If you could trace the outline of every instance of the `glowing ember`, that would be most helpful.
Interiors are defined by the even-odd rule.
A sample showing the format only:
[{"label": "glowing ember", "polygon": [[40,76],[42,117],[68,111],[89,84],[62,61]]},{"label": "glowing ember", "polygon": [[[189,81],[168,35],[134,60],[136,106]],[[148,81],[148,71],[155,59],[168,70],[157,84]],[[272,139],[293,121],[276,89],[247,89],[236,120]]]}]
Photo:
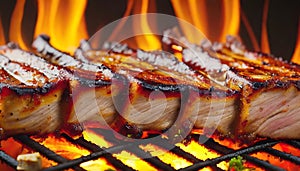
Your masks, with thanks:
[{"label": "glowing ember", "polygon": [[146,151],[151,153],[151,155],[156,156],[163,161],[168,164],[169,164],[176,169],[184,168],[188,166],[192,165],[192,163],[170,152],[168,152],[156,146],[149,144],[145,146],[141,146],[139,147]]},{"label": "glowing ember", "polygon": [[132,169],[140,170],[144,170],[146,167],[149,171],[153,170],[157,170],[148,163],[142,160],[136,156],[128,152],[124,151],[120,152],[122,153],[114,154],[113,156],[120,160],[128,166],[134,168]]},{"label": "glowing ember", "polygon": [[[46,139],[39,138],[35,138],[35,140],[40,142],[40,143],[56,153],[68,159],[75,159],[80,157],[83,156],[89,155],[90,153],[89,151],[73,144],[69,142],[65,139],[61,137],[56,137],[52,135],[50,135],[49,137],[48,135]],[[95,170],[95,168],[99,168],[97,170],[100,168],[103,170],[111,169],[115,169],[107,163],[105,159],[101,158],[99,158],[99,159],[86,162],[81,164],[80,166],[85,169],[88,170]],[[53,165],[55,163],[49,162],[43,158],[43,167],[48,167]]]},{"label": "glowing ember", "polygon": [[[0,150],[4,151],[5,152],[9,155],[15,158],[20,154],[21,154],[23,146],[19,143],[13,140],[13,138],[8,138],[10,139],[4,140],[1,141],[1,145]],[[14,171],[14,169],[8,166],[2,162],[0,162],[0,170],[10,171]]]},{"label": "glowing ember", "polygon": [[[193,140],[192,139],[191,143],[186,146],[186,145],[180,143],[176,145],[185,151],[192,154],[199,159],[202,160],[212,159],[220,156],[219,154],[213,151],[208,149],[204,146]],[[228,169],[228,163],[226,162],[222,162],[217,165],[220,168],[225,170]]]}]

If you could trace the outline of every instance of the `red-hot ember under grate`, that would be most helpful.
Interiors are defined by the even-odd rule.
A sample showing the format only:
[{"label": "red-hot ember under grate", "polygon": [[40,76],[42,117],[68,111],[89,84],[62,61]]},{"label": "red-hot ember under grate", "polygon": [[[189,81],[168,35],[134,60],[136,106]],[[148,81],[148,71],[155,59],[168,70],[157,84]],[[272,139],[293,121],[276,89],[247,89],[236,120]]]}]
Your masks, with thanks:
[{"label": "red-hot ember under grate", "polygon": [[[65,134],[61,134],[60,136],[75,145],[83,148],[89,150],[92,154],[71,160],[69,160],[63,157],[26,135],[19,135],[14,137],[15,140],[23,144],[34,151],[38,152],[48,159],[56,162],[59,164],[43,169],[47,171],[70,169],[70,168],[77,171],[86,170],[79,166],[82,163],[100,158],[101,157],[105,158],[109,164],[118,170],[135,170],[127,165],[120,160],[113,156],[113,154],[118,153],[124,150],[129,152],[135,155],[159,170],[176,170],[175,168],[160,159],[156,156],[153,156],[148,152],[140,148],[140,145],[146,145],[133,142],[124,142],[117,139],[108,131],[100,129],[94,129],[95,132],[105,135],[105,140],[115,145],[108,148],[102,148],[88,141],[81,137],[74,139]],[[235,150],[219,143],[212,138],[208,138],[206,142],[203,145],[210,150],[212,150],[220,154],[220,156],[215,158],[209,159],[204,161],[176,146],[169,151],[175,154],[194,164],[190,166],[179,169],[184,171],[197,170],[202,168],[209,167],[213,170],[223,170],[216,166],[219,163],[223,161],[228,161],[232,158],[238,156],[242,156],[246,161],[259,168],[267,170],[285,170],[285,169],[272,164],[266,161],[250,155],[259,152],[264,152],[268,155],[276,157],[283,161],[289,161],[296,165],[300,165],[300,157],[272,148],[276,145],[283,143],[292,147],[300,150],[300,142],[297,140],[272,140],[268,139],[259,141],[252,145]],[[15,159],[4,152],[0,150],[0,159],[8,165],[16,169],[18,164],[18,163]],[[173,146],[168,142],[162,139],[162,141],[150,142],[162,149],[169,149]],[[190,134],[190,141],[194,141],[198,142],[201,139],[206,139],[205,135],[197,134]],[[142,142],[147,144],[147,141]]]}]

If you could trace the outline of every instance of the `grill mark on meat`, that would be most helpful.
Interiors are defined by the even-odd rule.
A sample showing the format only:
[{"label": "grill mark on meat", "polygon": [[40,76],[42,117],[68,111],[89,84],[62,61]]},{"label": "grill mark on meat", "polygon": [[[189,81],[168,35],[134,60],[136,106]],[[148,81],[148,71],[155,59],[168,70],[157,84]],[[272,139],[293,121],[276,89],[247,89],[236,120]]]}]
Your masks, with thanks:
[{"label": "grill mark on meat", "polygon": [[[0,47],[1,103],[0,125],[7,136],[19,133],[48,133],[60,128],[66,122],[75,124],[78,120],[97,120],[97,115],[101,115],[105,119],[98,122],[104,121],[112,125],[122,125],[115,128],[122,132],[124,127],[132,127],[131,133],[142,129],[163,130],[171,126],[178,115],[184,114],[179,120],[184,125],[186,120],[191,126],[195,121],[195,127],[209,131],[215,128],[225,134],[236,133],[236,136],[251,135],[274,138],[299,138],[300,134],[294,132],[299,129],[300,95],[299,89],[300,75],[300,67],[272,57],[266,54],[251,52],[246,51],[243,45],[234,38],[230,37],[225,44],[220,43],[212,45],[208,42],[203,42],[201,46],[191,44],[184,50],[182,62],[170,54],[165,54],[159,51],[151,52],[131,49],[127,46],[119,44],[105,44],[109,51],[96,51],[90,48],[86,42],[81,42],[82,46],[75,53],[76,58],[55,49],[48,42],[47,37],[38,37],[34,43],[40,56],[46,60],[18,48],[12,44]],[[73,100],[67,108],[79,107],[78,113],[84,113],[76,116],[74,111],[62,111],[62,99],[69,99],[72,92]],[[199,56],[205,57],[205,61],[213,61],[215,65],[206,67],[197,61]],[[122,99],[121,106],[120,116],[116,116],[115,99]],[[112,94],[112,80],[116,81],[118,91]],[[18,102],[14,99],[22,100],[18,108],[14,108],[10,105]],[[40,122],[31,128],[32,121]],[[78,89],[73,92],[63,91],[69,89]],[[18,126],[12,128],[11,124],[15,122]],[[88,102],[96,97],[96,101],[92,103]],[[136,125],[127,126],[128,122]],[[195,56],[191,55],[192,51],[195,51]],[[16,71],[21,71],[21,77]],[[100,106],[100,112],[95,110]],[[127,92],[120,92],[126,88]],[[47,115],[41,114],[47,111]],[[54,64],[49,64],[47,60]],[[185,105],[180,105],[183,101]]]},{"label": "grill mark on meat", "polygon": [[[241,98],[239,119],[236,119],[236,124],[237,136],[241,136],[244,134],[252,136],[258,136],[274,138],[299,138],[299,135],[291,133],[297,128],[297,123],[293,122],[292,125],[284,125],[285,130],[290,130],[285,134],[275,135],[274,133],[278,127],[271,122],[275,117],[280,123],[284,123],[285,118],[290,116],[295,111],[300,112],[298,103],[290,104],[288,109],[284,110],[281,106],[286,106],[283,104],[290,100],[297,99],[297,96],[293,96],[285,97],[292,89],[295,94],[300,94],[298,86],[299,78],[299,66],[290,64],[280,59],[277,59],[265,54],[246,51],[243,45],[235,38],[229,36],[225,44],[220,43],[216,43],[212,46],[210,42],[204,42],[200,47],[205,51],[213,58],[219,59],[222,63],[228,65],[231,69],[227,71],[226,84],[229,88],[240,92]],[[164,43],[168,43],[166,47],[173,51],[171,47],[172,44],[179,45],[173,40],[170,39]],[[193,64],[185,61],[185,56],[183,56],[183,61],[193,68],[198,68]],[[273,97],[274,91],[280,95],[277,98]],[[262,111],[260,108],[268,109],[268,111]],[[177,34],[181,40],[180,35]]]},{"label": "grill mark on meat", "polygon": [[[54,82],[41,73],[34,69],[19,63],[9,60],[4,56],[0,54],[1,66],[1,75],[0,108],[1,112],[0,116],[1,138],[5,138],[7,136],[23,133],[32,134],[41,134],[53,132],[61,127],[65,117],[65,112],[61,104],[61,98],[67,83],[63,81]],[[26,77],[23,75],[27,74]]]},{"label": "grill mark on meat", "polygon": [[102,80],[103,84],[104,82],[105,81],[110,82],[110,80],[113,76],[113,73],[105,66],[101,64],[97,65],[95,65],[88,63],[84,63],[78,60],[74,59],[74,58],[55,49],[49,45],[47,41],[49,41],[49,37],[43,36],[39,36],[33,43],[33,47],[37,48],[36,49],[41,55],[43,57],[47,60],[57,65],[67,68],[81,77],[94,80]]},{"label": "grill mark on meat", "polygon": [[[158,51],[152,52],[147,52],[139,50],[130,49],[129,47],[119,45],[116,43],[112,43],[112,46],[122,47],[121,50],[113,47],[105,46],[110,51],[94,51],[90,48],[85,53],[80,47],[77,51],[78,59],[86,58],[90,61],[100,61],[101,63],[109,58],[114,58],[111,56],[119,55],[113,59],[110,59],[108,63],[116,60],[116,63],[121,63],[117,61],[119,60],[123,62],[125,61],[129,66],[128,70],[130,70],[133,64],[134,68],[136,63],[141,63],[141,66],[145,66],[145,61],[147,65],[151,64],[149,68],[154,68],[159,71],[165,71],[172,72],[176,75],[174,76],[181,75],[189,80],[193,80],[193,82],[198,82],[201,86],[202,82],[209,82],[206,87],[197,86],[199,84],[192,84],[196,87],[190,87],[191,94],[197,94],[197,97],[186,97],[193,103],[187,102],[183,102],[187,104],[182,105],[180,111],[184,111],[184,114],[179,116],[183,117],[178,119],[182,122],[189,120],[191,124],[196,123],[196,127],[201,128],[217,129],[221,132],[228,134],[232,132],[230,122],[234,118],[235,104],[235,99],[236,95],[226,87],[214,83],[211,84],[209,79],[205,76],[192,70],[186,65],[178,60],[173,56]],[[224,122],[221,121],[221,127],[218,127],[218,123],[221,119],[222,115],[224,115],[224,119],[222,118]],[[123,52],[124,50],[131,53],[122,54],[118,54]],[[216,101],[220,105],[216,106]],[[221,109],[226,106],[224,111]],[[88,46],[86,42],[84,46]],[[99,60],[100,57],[104,60]],[[152,112],[146,111],[150,114]],[[170,121],[166,119],[163,121]],[[207,100],[208,96],[210,100]],[[159,127],[155,125],[156,128]]]},{"label": "grill mark on meat", "polygon": [[48,78],[38,71],[25,66],[16,62],[13,62],[9,60],[9,59],[2,55],[0,55],[0,65],[4,70],[22,83],[28,86],[36,86],[40,87],[44,85],[48,82]]}]

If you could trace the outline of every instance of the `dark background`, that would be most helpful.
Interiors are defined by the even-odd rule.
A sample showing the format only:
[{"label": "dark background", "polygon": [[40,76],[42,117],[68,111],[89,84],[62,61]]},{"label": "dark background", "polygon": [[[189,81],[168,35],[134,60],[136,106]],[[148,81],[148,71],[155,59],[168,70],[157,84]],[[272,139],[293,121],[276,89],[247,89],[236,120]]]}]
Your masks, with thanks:
[{"label": "dark background", "polygon": [[[268,29],[269,42],[272,54],[288,59],[292,56],[296,43],[300,10],[300,0],[270,0],[267,25]],[[119,0],[101,1],[103,0],[89,0],[87,6],[85,14],[89,36],[92,35],[101,27],[117,19],[121,18],[125,11],[126,7],[127,1]],[[242,9],[247,17],[258,41],[260,44],[261,30],[262,16],[264,0],[240,0]],[[27,0],[25,5],[24,16],[22,24],[23,36],[29,45],[32,41],[37,11],[37,5],[35,0]],[[11,15],[15,6],[16,0],[12,0],[8,1],[4,0],[0,0],[0,16],[2,20],[6,40],[8,40],[8,35]],[[170,1],[166,0],[156,0],[156,12],[165,14],[174,15],[174,12]],[[248,49],[253,49],[252,44],[247,33],[243,22],[240,23],[240,36]]]}]

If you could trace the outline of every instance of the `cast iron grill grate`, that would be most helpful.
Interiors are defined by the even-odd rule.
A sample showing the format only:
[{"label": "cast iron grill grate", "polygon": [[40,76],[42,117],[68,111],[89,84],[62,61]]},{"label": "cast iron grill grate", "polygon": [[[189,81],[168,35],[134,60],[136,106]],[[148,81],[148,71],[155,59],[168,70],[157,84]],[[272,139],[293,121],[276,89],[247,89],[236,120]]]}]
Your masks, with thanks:
[{"label": "cast iron grill grate", "polygon": [[[119,140],[112,136],[105,136],[106,133],[108,135],[112,133],[99,129],[94,129],[95,131],[104,135],[106,141],[114,144],[114,146],[107,148],[102,148],[86,140],[82,137],[74,139],[65,134],[60,135],[71,143],[82,147],[90,151],[90,155],[80,157],[80,158],[69,160],[57,154],[26,135],[18,135],[13,138],[28,147],[34,151],[38,152],[48,159],[56,162],[59,164],[43,169],[46,171],[62,170],[71,168],[76,171],[81,171],[86,170],[79,166],[81,163],[103,157],[113,166],[118,170],[126,170],[130,171],[134,169],[126,165],[121,161],[113,156],[112,154],[120,152],[124,150],[134,154],[139,157],[148,157],[143,159],[145,161],[159,170],[175,170],[172,166],[166,163],[157,157],[152,155],[148,152],[140,148],[139,145],[146,145],[133,142],[124,142]],[[246,161],[251,163],[258,167],[268,170],[285,170],[268,162],[249,155],[258,152],[265,152],[270,155],[278,157],[282,160],[286,160],[300,166],[300,158],[291,154],[274,149],[273,146],[279,143],[283,143],[288,144],[300,150],[300,142],[296,140],[262,140],[250,146],[235,150],[225,146],[217,142],[212,138],[208,138],[203,135],[196,134],[192,134],[190,138],[197,142],[202,138],[206,138],[207,140],[203,145],[207,148],[215,151],[222,155],[218,157],[202,161],[189,153],[176,146],[171,149],[171,152],[193,163],[193,165],[180,169],[183,171],[197,170],[208,166],[215,170],[223,170],[216,166],[219,162],[231,160],[230,159],[239,155],[243,157]],[[0,150],[0,160],[4,162],[11,167],[16,169],[18,162],[13,158],[4,152]],[[150,142],[163,149],[170,149],[172,145],[162,139],[162,141]],[[147,144],[147,141],[142,142]]]}]

